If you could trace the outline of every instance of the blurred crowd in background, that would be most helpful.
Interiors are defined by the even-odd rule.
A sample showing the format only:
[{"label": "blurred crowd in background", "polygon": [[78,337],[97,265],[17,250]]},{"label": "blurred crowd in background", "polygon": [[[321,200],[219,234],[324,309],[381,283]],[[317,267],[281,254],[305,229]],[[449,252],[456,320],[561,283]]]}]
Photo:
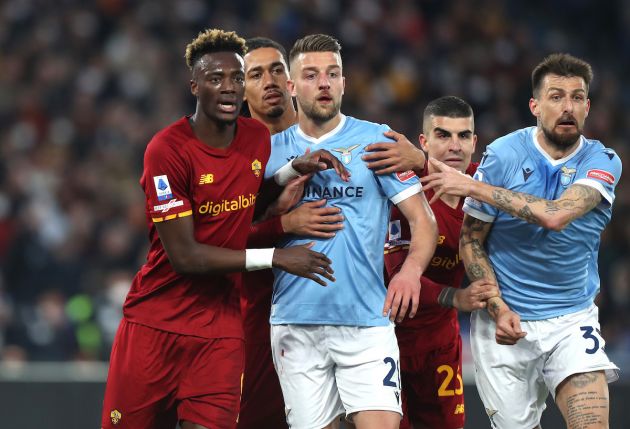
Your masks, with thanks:
[{"label": "blurred crowd in background", "polygon": [[[202,30],[211,26],[236,31],[244,37],[268,36],[290,48],[297,37],[322,32],[336,36],[342,43],[346,88],[342,112],[386,124],[415,140],[420,130],[420,117],[427,102],[441,95],[456,95],[468,100],[475,110],[479,159],[485,145],[503,134],[535,123],[528,108],[531,69],[550,52],[568,52],[591,62],[595,73],[590,95],[592,106],[584,135],[615,149],[627,164],[630,141],[630,8],[621,1],[557,0],[514,2],[494,0],[412,0],[170,1],[145,0],[2,0],[0,10],[0,361],[107,360],[129,284],[145,257],[148,243],[143,194],[139,184],[144,148],[155,132],[195,108],[184,58],[185,46]],[[612,222],[603,234],[600,255],[601,294],[598,299],[603,332],[611,358],[623,369],[630,363],[630,173],[625,173],[618,187]]]}]

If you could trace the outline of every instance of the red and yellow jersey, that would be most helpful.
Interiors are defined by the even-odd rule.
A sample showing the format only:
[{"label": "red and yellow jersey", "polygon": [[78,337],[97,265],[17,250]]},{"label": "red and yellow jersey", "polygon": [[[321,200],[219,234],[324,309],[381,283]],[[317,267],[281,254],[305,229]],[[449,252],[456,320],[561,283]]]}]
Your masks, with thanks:
[{"label": "red and yellow jersey", "polygon": [[[437,329],[447,329],[458,328],[456,309],[443,308],[437,302],[437,297],[442,289],[447,286],[454,287],[460,287],[464,274],[464,267],[459,254],[459,236],[464,215],[462,208],[464,199],[461,198],[456,208],[451,207],[439,199],[431,205],[438,225],[438,240],[435,252],[421,279],[422,286],[419,311],[413,319],[405,318],[403,322],[397,326],[397,335],[401,343],[405,338],[405,332],[409,330],[409,341],[426,341],[426,337],[419,339],[417,333],[418,329],[430,329],[432,339],[440,338]],[[386,276],[388,281],[399,271],[407,255],[410,237],[410,231],[408,223],[400,211],[394,206],[391,215],[387,242],[385,246],[385,262]],[[469,164],[466,174],[475,174],[477,163]],[[429,190],[424,193],[429,201],[433,196],[433,191]],[[450,338],[447,334],[444,338]]]},{"label": "red and yellow jersey", "polygon": [[155,135],[147,147],[144,160],[144,170],[140,183],[145,192],[150,244],[147,260],[135,277],[124,305],[124,315],[127,320],[170,332],[207,338],[243,337],[239,305],[240,285],[240,274],[192,275],[178,274],[173,270],[154,224],[181,217],[192,216],[195,240],[203,244],[238,250],[245,248],[254,211],[254,206],[270,153],[270,139],[268,130],[256,120],[238,117],[236,135],[227,149],[216,149],[204,144],[196,138],[189,123],[188,117],[184,117]]}]

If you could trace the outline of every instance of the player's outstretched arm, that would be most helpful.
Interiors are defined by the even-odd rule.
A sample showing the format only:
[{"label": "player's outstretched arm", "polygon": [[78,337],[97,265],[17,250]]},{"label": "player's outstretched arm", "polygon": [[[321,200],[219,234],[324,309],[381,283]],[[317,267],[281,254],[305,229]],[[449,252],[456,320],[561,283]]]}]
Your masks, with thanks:
[{"label": "player's outstretched arm", "polygon": [[276,267],[296,275],[312,279],[320,284],[326,285],[322,278],[334,281],[333,272],[330,260],[321,253],[310,250],[311,245],[295,246],[283,249],[258,249],[236,250],[207,245],[200,243],[195,239],[193,222],[191,217],[183,217],[155,224],[160,238],[173,269],[180,274],[197,274],[248,271]]},{"label": "player's outstretched arm", "polygon": [[367,163],[367,167],[375,171],[376,174],[380,175],[413,170],[419,177],[424,170],[426,158],[424,152],[414,145],[402,134],[390,130],[384,133],[384,136],[392,139],[396,142],[380,142],[371,144],[366,147],[366,151],[371,153],[363,155],[362,158]]},{"label": "player's outstretched arm", "polygon": [[[459,250],[469,279],[472,283],[479,281],[485,281],[497,285],[495,274],[483,245],[492,225],[493,224],[485,222],[465,214],[460,234]],[[527,334],[520,329],[520,317],[510,309],[500,297],[493,297],[487,300],[487,311],[496,322],[496,339],[499,344],[515,345],[518,340]]]},{"label": "player's outstretched arm", "polygon": [[410,247],[406,258],[400,270],[390,281],[383,309],[383,315],[390,314],[390,320],[401,322],[409,310],[409,318],[415,317],[419,303],[420,287],[420,279],[434,252],[437,242],[437,225],[432,211],[423,193],[418,193],[400,202],[398,207],[409,223],[411,235]]},{"label": "player's outstretched arm", "polygon": [[420,179],[424,184],[423,189],[435,189],[434,200],[444,193],[462,196],[469,196],[479,201],[489,204],[514,216],[554,231],[561,231],[573,221],[589,212],[601,202],[602,196],[595,188],[580,184],[572,184],[558,199],[552,200],[545,199],[524,193],[511,191],[478,181],[432,158],[430,161],[437,172]]}]

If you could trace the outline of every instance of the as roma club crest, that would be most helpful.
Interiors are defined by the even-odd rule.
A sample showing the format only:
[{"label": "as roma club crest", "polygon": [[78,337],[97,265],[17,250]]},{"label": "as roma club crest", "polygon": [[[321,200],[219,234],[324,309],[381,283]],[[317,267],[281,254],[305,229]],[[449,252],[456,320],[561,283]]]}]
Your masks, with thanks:
[{"label": "as roma club crest", "polygon": [[251,167],[253,172],[256,177],[260,177],[262,166],[261,162],[257,159],[256,159],[252,162]]}]

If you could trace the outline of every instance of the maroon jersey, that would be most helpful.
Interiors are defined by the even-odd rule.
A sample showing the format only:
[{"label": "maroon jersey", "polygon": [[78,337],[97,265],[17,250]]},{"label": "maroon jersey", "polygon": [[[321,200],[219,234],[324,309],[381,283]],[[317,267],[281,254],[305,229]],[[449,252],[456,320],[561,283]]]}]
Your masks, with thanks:
[{"label": "maroon jersey", "polygon": [[[261,270],[243,273],[241,304],[241,311],[243,315],[243,324],[246,343],[251,344],[270,343],[270,316],[274,277],[271,269]],[[277,242],[284,234],[279,216],[278,216],[252,226],[248,242],[248,247],[255,248],[262,248],[275,247]]]},{"label": "maroon jersey", "polygon": [[176,273],[171,265],[154,224],[179,217],[192,216],[195,238],[199,243],[237,250],[245,249],[253,215],[254,205],[270,152],[270,138],[268,129],[255,120],[239,117],[235,136],[228,149],[215,149],[196,139],[187,116],[156,134],[147,147],[144,160],[144,171],[140,182],[146,194],[146,210],[151,244],[146,262],[135,277],[124,305],[124,315],[127,320],[165,331],[208,338],[243,338],[239,304],[240,286],[240,274],[188,275]]},{"label": "maroon jersey", "polygon": [[[405,333],[400,331],[430,328],[432,333],[439,327],[458,327],[456,310],[451,308],[444,308],[437,303],[437,297],[442,289],[447,286],[460,287],[464,274],[464,268],[459,255],[459,236],[464,215],[462,208],[464,199],[461,198],[456,208],[452,208],[439,199],[431,205],[438,225],[438,243],[434,254],[421,279],[422,287],[421,291],[419,311],[413,319],[405,318],[403,322],[397,326],[397,334],[400,340],[404,339]],[[399,271],[408,252],[410,233],[408,222],[395,206],[391,215],[388,236],[388,241],[385,247],[385,260],[386,276],[389,280]],[[473,175],[476,170],[478,164],[472,162],[465,173]],[[410,341],[418,340],[417,333],[410,332]],[[432,190],[427,190],[426,197],[429,201],[434,195]],[[433,334],[431,338],[439,338]],[[426,337],[421,340],[426,342]]]}]

